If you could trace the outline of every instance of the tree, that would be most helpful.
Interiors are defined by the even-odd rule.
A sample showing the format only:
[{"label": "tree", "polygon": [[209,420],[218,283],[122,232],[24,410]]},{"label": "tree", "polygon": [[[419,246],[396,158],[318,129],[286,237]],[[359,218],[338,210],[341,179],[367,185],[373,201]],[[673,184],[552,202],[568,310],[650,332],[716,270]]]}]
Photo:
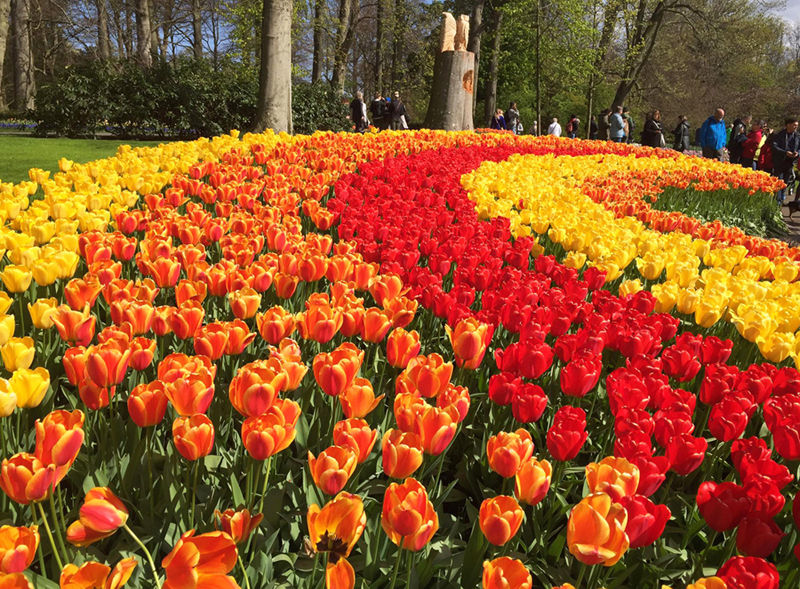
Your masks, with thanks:
[{"label": "tree", "polygon": [[29,0],[13,0],[13,16],[15,47],[15,106],[18,111],[33,109],[34,104],[35,84],[33,55],[31,49],[31,29]]},{"label": "tree", "polygon": [[263,0],[263,8],[261,28],[261,58],[259,74],[259,89],[255,129],[261,131],[270,128],[277,132],[291,132],[291,37],[293,4],[292,0]]},{"label": "tree", "polygon": [[484,104],[484,121],[490,121],[495,111],[497,103],[497,86],[502,30],[503,14],[501,9],[495,9],[492,30],[492,44],[489,71],[489,76]]},{"label": "tree", "polygon": [[336,27],[336,32],[334,52],[334,62],[331,83],[334,89],[340,94],[344,93],[345,78],[347,65],[347,59],[353,44],[354,36],[354,25],[355,13],[353,4],[359,0],[339,0],[338,20]]},{"label": "tree", "polygon": [[202,10],[200,0],[191,0],[192,31],[193,29],[192,44],[194,57],[197,59],[201,59],[203,55]]},{"label": "tree", "polygon": [[3,85],[3,77],[2,75],[8,38],[11,10],[11,4],[10,0],[0,0],[0,111],[6,110],[7,106],[5,101],[5,97]]},{"label": "tree", "polygon": [[150,9],[148,0],[136,0],[136,13],[137,59],[142,66],[149,67],[152,63],[152,36],[150,20]]}]

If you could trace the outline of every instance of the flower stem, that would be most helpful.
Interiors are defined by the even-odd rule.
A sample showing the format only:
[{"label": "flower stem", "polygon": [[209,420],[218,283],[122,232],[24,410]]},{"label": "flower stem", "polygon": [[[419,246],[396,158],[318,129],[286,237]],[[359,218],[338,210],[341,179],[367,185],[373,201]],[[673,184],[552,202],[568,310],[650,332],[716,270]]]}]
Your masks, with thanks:
[{"label": "flower stem", "polygon": [[51,492],[49,499],[50,511],[56,533],[56,537],[61,551],[66,558],[69,558],[69,554],[67,550],[63,539],[65,534],[61,527],[57,513],[53,494]]},{"label": "flower stem", "polygon": [[405,537],[402,537],[398,546],[398,552],[396,561],[393,573],[391,582],[390,589],[394,589],[396,584],[399,569],[403,554],[403,545]]},{"label": "flower stem", "polygon": [[266,468],[266,473],[264,483],[262,489],[262,493],[259,508],[259,513],[263,513],[264,507],[264,503],[268,488],[268,485],[272,466],[273,456],[270,456],[267,461]]},{"label": "flower stem", "polygon": [[[45,564],[43,550],[37,550],[37,552],[41,576],[47,576],[47,570]],[[30,505],[32,513],[32,519],[34,524],[38,525],[38,515],[33,502]]]},{"label": "flower stem", "polygon": [[155,586],[157,589],[161,589],[162,585],[159,578],[156,567],[151,554],[144,544],[132,530],[125,524],[122,526],[125,530],[143,551],[151,569],[155,582]]},{"label": "flower stem", "polygon": [[45,512],[41,504],[41,502],[37,502],[36,504],[39,510],[40,516],[42,520],[52,548],[55,558],[60,570],[64,569],[64,566],[55,541],[49,524],[47,520]]},{"label": "flower stem", "polygon": [[246,589],[251,589],[249,578],[241,558],[237,551],[237,559],[241,569]]},{"label": "flower stem", "polygon": [[190,524],[189,528],[194,529],[195,509],[196,498],[198,482],[199,465],[199,461],[195,461],[193,477],[192,490],[191,506],[190,515]]}]

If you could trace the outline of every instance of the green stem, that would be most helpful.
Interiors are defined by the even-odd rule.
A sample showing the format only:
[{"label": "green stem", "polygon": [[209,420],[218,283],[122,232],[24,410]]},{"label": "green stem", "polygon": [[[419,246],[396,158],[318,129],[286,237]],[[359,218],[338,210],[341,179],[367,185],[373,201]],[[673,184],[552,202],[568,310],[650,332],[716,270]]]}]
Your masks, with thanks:
[{"label": "green stem", "polygon": [[243,575],[244,583],[247,589],[251,589],[249,578],[241,558],[237,551],[237,559]]},{"label": "green stem", "polygon": [[268,485],[272,466],[273,456],[270,456],[267,461],[265,479],[263,484],[261,497],[259,509],[259,513],[263,513],[264,507],[264,503],[268,488]]},{"label": "green stem", "polygon": [[577,580],[576,587],[579,588],[583,589],[583,581],[588,565],[584,565],[583,563],[580,563],[581,568],[580,569],[579,575]]},{"label": "green stem", "polygon": [[40,515],[52,548],[59,570],[63,570],[64,566],[51,530],[50,526],[48,522],[43,508],[40,501],[36,503],[39,510]]},{"label": "green stem", "polygon": [[310,586],[313,589],[315,586],[316,577],[320,558],[319,553],[315,553],[314,560],[314,566],[312,572]]},{"label": "green stem", "polygon": [[[45,565],[43,550],[37,550],[38,559],[40,568],[40,572],[42,576],[47,576],[47,571]],[[33,502],[30,504],[32,515],[33,524],[38,525],[38,515]]]},{"label": "green stem", "polygon": [[60,550],[64,554],[65,558],[70,558],[64,542],[64,536],[65,534],[60,525],[60,524],[55,505],[55,501],[52,492],[49,498],[50,511],[56,533],[56,538],[58,542]]},{"label": "green stem", "polygon": [[394,568],[391,582],[390,589],[394,589],[396,584],[399,569],[403,554],[403,545],[405,537],[401,537],[401,539],[398,546],[398,550],[396,562]]},{"label": "green stem", "polygon": [[413,567],[415,552],[409,550],[408,566],[407,569],[405,587],[409,587],[410,583],[411,575]]},{"label": "green stem", "polygon": [[156,588],[161,589],[161,583],[151,554],[144,544],[132,530],[125,524],[122,526],[125,530],[143,551],[151,569]]},{"label": "green stem", "polygon": [[193,476],[192,491],[191,505],[190,516],[190,524],[189,528],[194,530],[195,508],[196,498],[198,481],[199,465],[199,461],[195,461]]}]

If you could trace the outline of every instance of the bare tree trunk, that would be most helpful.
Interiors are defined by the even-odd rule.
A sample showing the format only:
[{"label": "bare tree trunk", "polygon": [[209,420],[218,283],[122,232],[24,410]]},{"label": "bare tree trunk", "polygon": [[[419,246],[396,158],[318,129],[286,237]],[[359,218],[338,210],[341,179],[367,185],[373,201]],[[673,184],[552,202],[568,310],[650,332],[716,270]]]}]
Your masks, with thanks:
[{"label": "bare tree trunk", "polygon": [[136,21],[137,43],[137,59],[142,66],[150,66],[152,63],[151,45],[152,46],[149,4],[149,0],[136,0]]},{"label": "bare tree trunk", "polygon": [[479,80],[479,71],[481,44],[481,39],[484,27],[483,22],[483,12],[485,4],[485,0],[475,0],[470,26],[470,36],[468,50],[474,53],[475,57],[474,79],[473,100],[473,112],[475,109],[477,98],[477,88]]},{"label": "bare tree trunk", "polygon": [[261,55],[258,102],[255,126],[256,132],[270,128],[277,132],[291,132],[291,37],[293,0],[263,0],[261,32]]},{"label": "bare tree trunk", "polygon": [[391,75],[391,81],[392,87],[389,92],[397,89],[400,79],[400,63],[402,51],[404,47],[405,35],[404,25],[405,21],[405,5],[404,0],[394,0],[394,4],[392,17],[393,29],[392,52]]},{"label": "bare tree trunk", "polygon": [[312,83],[317,82],[321,79],[322,65],[323,57],[322,53],[323,47],[323,25],[322,21],[323,15],[323,0],[314,0],[313,45],[312,81]]},{"label": "bare tree trunk", "polygon": [[487,123],[491,120],[497,105],[497,89],[501,36],[503,13],[498,10],[496,10],[495,25],[493,33],[492,53],[491,54],[488,85],[486,92],[484,106],[484,119]]},{"label": "bare tree trunk", "polygon": [[101,60],[108,60],[111,56],[111,49],[108,22],[108,13],[106,4],[106,0],[96,0],[98,44],[97,42],[98,56]]},{"label": "bare tree trunk", "polygon": [[14,20],[15,52],[16,57],[15,66],[15,106],[18,111],[22,111],[33,108],[34,104],[35,84],[34,76],[33,57],[31,50],[30,35],[30,29],[29,0],[13,0]]},{"label": "bare tree trunk", "polygon": [[217,69],[219,61],[219,50],[220,34],[219,25],[218,6],[216,0],[212,0],[212,1],[209,7],[209,14],[211,23],[212,41],[212,56],[215,70]]},{"label": "bare tree trunk", "polygon": [[128,59],[132,58],[134,54],[133,45],[133,39],[134,33],[133,16],[135,11],[134,2],[137,0],[123,0],[125,15],[123,31],[122,35],[124,40],[125,52],[126,58]]},{"label": "bare tree trunk", "polygon": [[191,4],[193,36],[193,54],[196,59],[202,59],[203,53],[202,14],[200,0],[192,0]]},{"label": "bare tree trunk", "polygon": [[170,23],[173,17],[173,6],[172,2],[168,1],[163,4],[163,18],[160,26],[161,32],[159,39],[160,45],[160,53],[164,59],[168,59],[169,43],[172,25]]},{"label": "bare tree trunk", "polygon": [[354,34],[353,27],[353,4],[354,0],[340,0],[336,35],[334,60],[331,83],[334,89],[340,94],[344,93],[345,72],[346,72],[348,54],[352,44]]},{"label": "bare tree trunk", "polygon": [[383,48],[385,33],[385,0],[377,0],[376,31],[376,42],[374,67],[375,91],[383,92]]},{"label": "bare tree trunk", "polygon": [[2,72],[3,72],[6,49],[8,37],[11,9],[11,4],[10,0],[0,0],[0,111],[5,111],[7,107],[4,89],[2,84],[3,80]]}]

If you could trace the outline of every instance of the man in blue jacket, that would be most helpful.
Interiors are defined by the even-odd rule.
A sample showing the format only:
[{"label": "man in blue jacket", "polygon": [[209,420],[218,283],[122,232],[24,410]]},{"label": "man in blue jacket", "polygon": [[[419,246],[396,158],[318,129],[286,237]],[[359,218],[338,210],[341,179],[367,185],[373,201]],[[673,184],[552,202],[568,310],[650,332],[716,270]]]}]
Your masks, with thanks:
[{"label": "man in blue jacket", "polygon": [[726,128],[724,118],[724,110],[721,108],[717,108],[713,116],[710,116],[702,125],[700,132],[700,141],[703,157],[713,159],[722,160],[724,150],[727,140]]}]

